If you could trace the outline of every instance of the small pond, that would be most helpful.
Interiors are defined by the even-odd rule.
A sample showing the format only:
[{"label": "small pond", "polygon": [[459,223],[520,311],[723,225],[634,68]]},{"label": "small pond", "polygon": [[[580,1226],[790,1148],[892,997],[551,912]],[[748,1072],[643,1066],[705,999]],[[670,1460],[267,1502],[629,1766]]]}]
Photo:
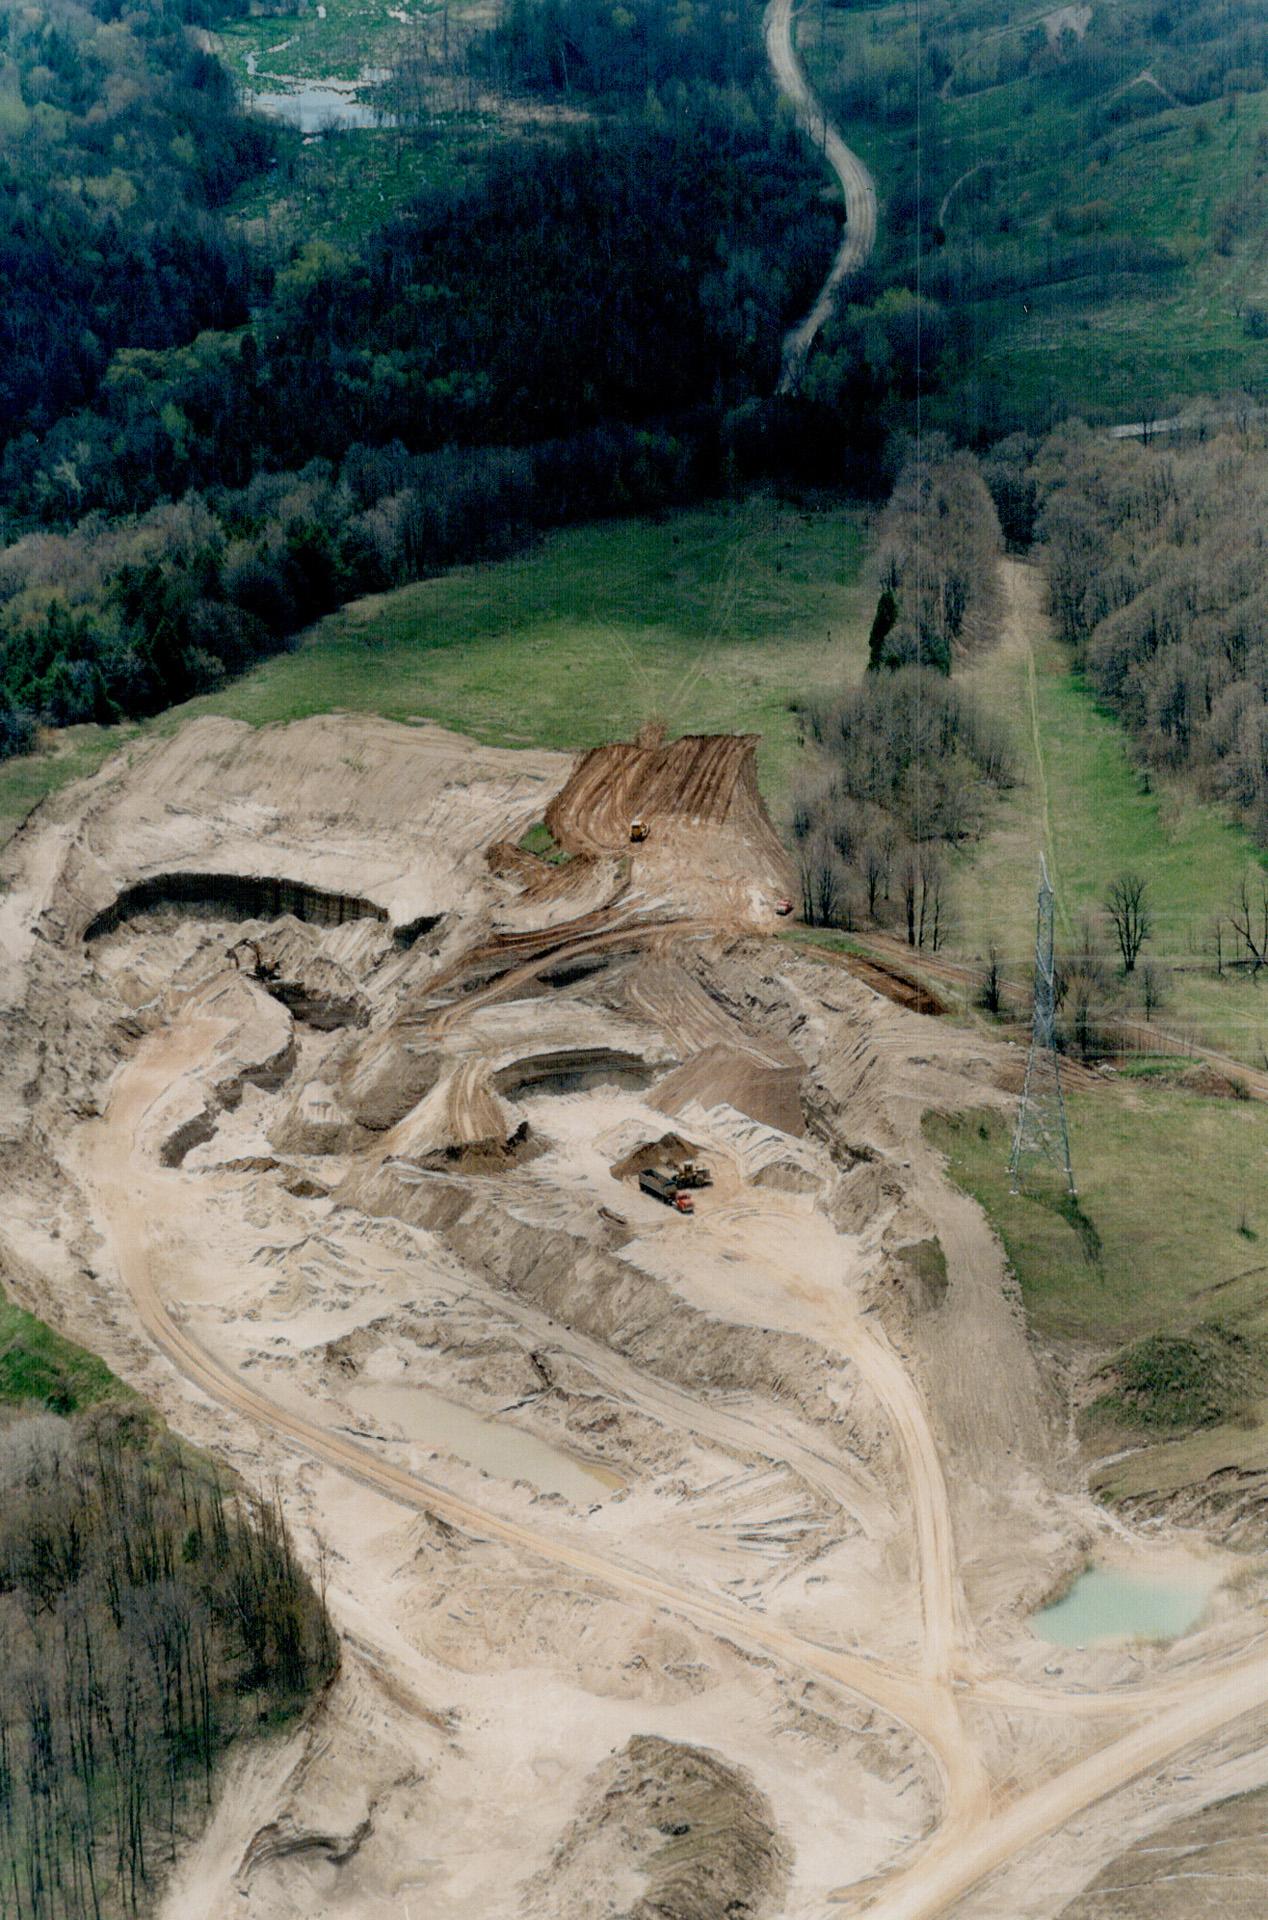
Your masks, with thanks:
[{"label": "small pond", "polygon": [[1083,1647],[1130,1639],[1166,1641],[1178,1638],[1196,1625],[1205,1609],[1216,1580],[1195,1574],[1156,1578],[1109,1568],[1092,1568],[1079,1577],[1063,1597],[1034,1616],[1031,1627],[1040,1638],[1062,1646]]},{"label": "small pond", "polygon": [[373,106],[349,97],[347,92],[315,84],[284,92],[248,92],[243,101],[249,109],[296,127],[305,134],[390,126],[393,118]]},{"label": "small pond", "polygon": [[508,1480],[525,1479],[542,1492],[558,1493],[578,1507],[586,1508],[626,1483],[620,1476],[595,1463],[585,1461],[508,1422],[482,1416],[424,1386],[395,1382],[364,1381],[345,1391],[345,1399],[364,1416],[399,1429],[410,1441],[443,1451],[488,1474]]}]

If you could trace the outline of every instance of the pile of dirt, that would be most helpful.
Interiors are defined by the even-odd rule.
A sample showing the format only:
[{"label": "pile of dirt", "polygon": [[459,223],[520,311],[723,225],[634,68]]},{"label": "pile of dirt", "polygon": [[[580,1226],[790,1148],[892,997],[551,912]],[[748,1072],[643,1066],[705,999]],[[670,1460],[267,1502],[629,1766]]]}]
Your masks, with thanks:
[{"label": "pile of dirt", "polygon": [[526,1912],[545,1920],[714,1920],[778,1915],[789,1875],[788,1851],[776,1828],[769,1803],[748,1776],[713,1752],[649,1735],[636,1735],[592,1776],[585,1802],[558,1846],[547,1872],[527,1891]]},{"label": "pile of dirt", "polygon": [[321,1031],[365,1026],[369,1019],[369,1003],[355,980],[344,966],[318,949],[305,924],[289,916],[254,935],[244,936],[229,951],[229,959],[238,969],[258,981],[300,1021]]},{"label": "pile of dirt", "polygon": [[613,1178],[618,1181],[634,1179],[642,1172],[661,1167],[677,1167],[687,1160],[699,1161],[704,1157],[701,1147],[677,1133],[668,1130],[657,1139],[646,1140],[625,1154],[611,1168]]},{"label": "pile of dirt", "polygon": [[800,1138],[806,1131],[800,1096],[802,1073],[798,1066],[772,1066],[735,1047],[716,1043],[697,1054],[657,1083],[650,1102],[667,1113],[678,1114],[692,1101],[706,1109],[719,1104],[729,1105],[763,1125]]},{"label": "pile of dirt", "polygon": [[[628,856],[633,883],[650,895],[672,895],[690,914],[714,920],[719,926],[776,925],[775,902],[792,891],[791,863],[773,828],[758,787],[756,769],[757,736],[689,735],[667,743],[659,731],[649,728],[634,742],[611,743],[585,754],[546,812],[546,823],[559,845],[570,852]],[[631,824],[637,817],[647,826],[647,838],[631,843]]]}]

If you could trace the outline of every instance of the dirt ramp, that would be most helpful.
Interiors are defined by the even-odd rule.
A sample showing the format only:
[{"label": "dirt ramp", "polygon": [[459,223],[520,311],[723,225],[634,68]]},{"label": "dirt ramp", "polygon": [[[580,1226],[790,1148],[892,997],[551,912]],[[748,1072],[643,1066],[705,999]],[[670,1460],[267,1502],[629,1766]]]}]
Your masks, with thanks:
[{"label": "dirt ramp", "polygon": [[648,823],[651,838],[671,825],[731,827],[782,863],[784,857],[758,789],[756,771],[757,735],[686,735],[672,743],[647,730],[636,741],[603,744],[583,755],[566,785],[549,806],[545,820],[560,845],[573,852],[597,854],[629,851],[631,821],[637,816]]},{"label": "dirt ramp", "polygon": [[683,1920],[728,1920],[740,1914],[755,1920],[781,1912],[790,1864],[768,1801],[747,1774],[708,1749],[637,1734],[591,1776],[586,1800],[557,1848],[549,1870],[528,1888],[524,1911],[536,1920]]},{"label": "dirt ramp", "polygon": [[442,1168],[459,1164],[472,1170],[501,1165],[520,1155],[528,1139],[528,1124],[499,1098],[488,1061],[479,1058],[463,1061],[428,1093],[419,1106],[387,1135],[383,1145],[387,1156],[423,1168]]}]

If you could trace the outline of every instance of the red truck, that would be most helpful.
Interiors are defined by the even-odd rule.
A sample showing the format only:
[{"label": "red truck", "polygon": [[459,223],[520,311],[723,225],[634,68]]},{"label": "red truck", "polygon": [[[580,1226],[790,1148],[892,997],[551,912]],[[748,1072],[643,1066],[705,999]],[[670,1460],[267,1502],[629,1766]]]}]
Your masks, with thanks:
[{"label": "red truck", "polygon": [[667,1175],[656,1170],[647,1170],[639,1174],[639,1186],[641,1190],[684,1215],[694,1213],[694,1204],[689,1194],[681,1190],[676,1181]]}]

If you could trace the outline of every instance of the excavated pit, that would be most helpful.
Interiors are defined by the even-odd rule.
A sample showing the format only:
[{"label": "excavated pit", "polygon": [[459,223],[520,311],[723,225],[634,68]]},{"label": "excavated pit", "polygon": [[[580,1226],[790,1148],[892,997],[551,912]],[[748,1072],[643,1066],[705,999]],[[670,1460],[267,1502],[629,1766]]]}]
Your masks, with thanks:
[{"label": "excavated pit", "polygon": [[[0,951],[11,1031],[0,1235],[5,1285],[153,1397],[184,1436],[276,1487],[301,1554],[327,1576],[346,1667],[317,1713],[232,1782],[158,1920],[292,1920],[316,1910],[360,1920],[401,1905],[494,1919],[811,1919],[905,1868],[937,1826],[949,1777],[984,1805],[1079,1757],[1091,1721],[994,1709],[978,1679],[1024,1685],[1009,1635],[1034,1568],[1066,1556],[1089,1511],[1050,1472],[1041,1393],[997,1246],[924,1149],[922,1107],[1005,1103],[991,1041],[927,1021],[770,939],[787,863],[760,805],[750,741],[645,741],[583,757],[499,754],[429,729],[332,717],[268,730],[202,720],[62,796],[4,861]],[[611,1178],[671,1151],[714,1170],[689,1219]],[[520,1436],[614,1470],[571,1498],[530,1471]],[[558,795],[557,829],[582,855],[549,872],[507,852]],[[497,1426],[492,1472],[429,1417],[444,1402]],[[892,1277],[903,1246],[945,1248],[920,1312]],[[235,971],[216,921],[254,919]],[[149,914],[154,920],[85,958],[90,943]],[[630,809],[650,815],[650,841],[628,846]],[[288,878],[244,873],[262,855]]]},{"label": "excavated pit", "polygon": [[606,1086],[636,1091],[648,1087],[658,1070],[640,1056],[615,1049],[595,1047],[525,1056],[492,1074],[492,1084],[499,1094],[510,1099],[527,1093],[566,1095]]},{"label": "excavated pit", "polygon": [[129,920],[169,908],[192,917],[234,920],[276,920],[286,916],[324,927],[340,926],[351,920],[370,918],[387,923],[390,917],[385,908],[359,896],[328,891],[291,879],[247,874],[175,871],[151,876],[125,887],[108,906],[98,912],[83,931],[83,939],[89,943],[113,932]]}]

